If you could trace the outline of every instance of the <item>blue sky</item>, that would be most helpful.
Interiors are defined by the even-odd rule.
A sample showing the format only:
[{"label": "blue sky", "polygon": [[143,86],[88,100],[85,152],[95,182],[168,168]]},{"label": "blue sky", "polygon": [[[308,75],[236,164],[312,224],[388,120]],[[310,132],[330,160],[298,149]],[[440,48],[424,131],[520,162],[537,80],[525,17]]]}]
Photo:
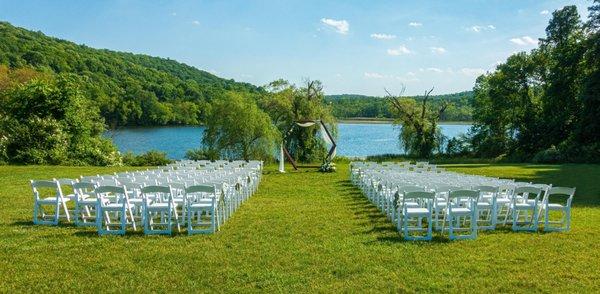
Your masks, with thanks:
[{"label": "blue sky", "polygon": [[586,17],[590,1],[529,0],[511,1],[503,0],[409,1],[186,1],[62,1],[0,0],[0,20],[8,21],[15,25],[90,46],[171,58],[224,77],[261,85],[280,77],[299,84],[304,77],[323,81],[327,94],[351,93],[383,96],[385,87],[395,93],[405,84],[407,94],[419,94],[434,85],[438,94],[472,89],[476,77],[507,58],[512,53],[534,48],[537,39],[544,36],[544,30],[553,11],[566,5],[576,4],[582,17]]}]

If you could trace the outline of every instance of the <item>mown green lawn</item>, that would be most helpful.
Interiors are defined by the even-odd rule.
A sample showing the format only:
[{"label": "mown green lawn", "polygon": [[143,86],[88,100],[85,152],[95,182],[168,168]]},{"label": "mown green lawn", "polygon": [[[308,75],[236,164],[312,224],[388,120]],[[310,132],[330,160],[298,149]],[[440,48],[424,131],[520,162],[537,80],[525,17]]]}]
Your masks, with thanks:
[{"label": "mown green lawn", "polygon": [[479,234],[478,240],[450,242],[440,237],[429,243],[402,241],[394,226],[349,183],[347,165],[340,163],[338,173],[323,174],[310,170],[280,174],[272,167],[267,168],[258,192],[236,212],[217,234],[190,236],[183,234],[174,237],[152,236],[131,233],[124,237],[98,237],[93,229],[83,229],[65,225],[54,227],[32,225],[32,197],[28,182],[29,178],[72,177],[134,168],[0,166],[0,292],[74,291],[129,291],[160,292],[164,291],[225,292],[314,292],[445,291],[456,292],[600,292],[600,165],[448,165],[448,169],[469,173],[515,178],[577,187],[571,233],[517,233],[504,229]]}]

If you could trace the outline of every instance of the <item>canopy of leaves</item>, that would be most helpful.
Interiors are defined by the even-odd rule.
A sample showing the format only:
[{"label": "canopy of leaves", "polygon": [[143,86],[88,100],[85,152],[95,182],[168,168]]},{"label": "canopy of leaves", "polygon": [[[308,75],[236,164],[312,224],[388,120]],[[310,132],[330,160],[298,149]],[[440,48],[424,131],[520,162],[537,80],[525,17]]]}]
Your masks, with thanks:
[{"label": "canopy of leaves", "polygon": [[213,101],[211,111],[208,115],[203,141],[204,145],[211,150],[217,150],[222,157],[229,159],[242,159],[246,160],[253,159],[271,159],[275,153],[276,142],[280,141],[280,135],[278,131],[267,114],[261,110],[253,100],[239,93],[233,92],[227,92],[222,99]]},{"label": "canopy of leaves", "polygon": [[600,124],[597,118],[600,108],[600,41],[598,29],[600,2],[596,0],[590,10],[590,20],[583,24],[575,6],[567,6],[554,12],[546,30],[546,38],[540,39],[540,46],[529,53],[521,52],[509,57],[505,63],[498,65],[495,71],[478,78],[474,90],[474,126],[473,146],[478,156],[490,156],[509,155],[515,158],[524,160],[531,159],[534,155],[559,154],[560,160],[575,161],[597,161],[600,156]]},{"label": "canopy of leaves", "polygon": [[390,104],[390,110],[395,118],[394,123],[401,127],[400,130],[399,140],[405,151],[410,155],[425,159],[431,157],[434,151],[439,149],[444,139],[438,126],[439,119],[444,112],[448,105],[447,103],[442,104],[439,108],[428,103],[430,95],[434,88],[425,93],[422,100],[417,100],[400,95],[394,96],[388,92],[388,96],[386,97]]},{"label": "canopy of leaves", "polygon": [[[51,78],[33,71],[25,70],[10,71],[5,67],[0,67],[0,100],[3,106],[0,110],[0,160],[16,163],[33,164],[40,164],[111,165],[120,163],[120,158],[112,142],[101,137],[104,127],[103,121],[96,108],[91,105],[89,100],[84,98],[78,86],[78,77],[71,75],[60,75],[55,78]],[[18,79],[21,83],[15,83]]]}]

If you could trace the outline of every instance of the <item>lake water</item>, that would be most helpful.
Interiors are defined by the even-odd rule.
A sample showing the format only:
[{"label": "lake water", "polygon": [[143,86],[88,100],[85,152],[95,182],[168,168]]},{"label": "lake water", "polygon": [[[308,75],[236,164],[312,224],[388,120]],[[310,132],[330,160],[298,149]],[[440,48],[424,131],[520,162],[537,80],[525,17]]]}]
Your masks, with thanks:
[{"label": "lake water", "polygon": [[[143,153],[149,150],[159,150],[165,152],[171,159],[183,159],[187,150],[200,147],[204,127],[192,126],[179,126],[173,127],[129,128],[118,130],[112,137],[114,142],[121,152],[131,151],[136,154]],[[398,143],[399,129],[390,124],[338,123],[337,154],[343,156],[365,156],[381,154],[394,154],[403,153]],[[459,124],[440,125],[443,134],[448,137],[454,137],[467,132],[471,125]],[[107,132],[106,137],[111,136]]]}]

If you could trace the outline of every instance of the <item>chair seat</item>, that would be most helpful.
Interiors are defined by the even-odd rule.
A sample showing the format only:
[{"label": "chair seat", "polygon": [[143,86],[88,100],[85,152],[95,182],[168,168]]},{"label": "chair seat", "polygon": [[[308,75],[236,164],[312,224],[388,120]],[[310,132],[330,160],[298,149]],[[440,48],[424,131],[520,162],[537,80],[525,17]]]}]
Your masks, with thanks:
[{"label": "chair seat", "polygon": [[413,216],[425,216],[429,215],[430,211],[426,208],[407,208],[406,211],[406,215],[410,217]]},{"label": "chair seat", "polygon": [[[462,207],[458,207],[456,208],[452,208],[452,214],[455,215],[467,215],[471,213],[471,209]],[[448,215],[450,212],[450,210],[447,210]]]},{"label": "chair seat", "polygon": [[154,204],[150,204],[146,207],[148,211],[166,210],[168,209],[169,205],[168,203],[152,203]]},{"label": "chair seat", "polygon": [[555,204],[551,203],[549,204],[548,205],[548,209],[551,210],[564,210],[565,206],[564,206],[560,204]]},{"label": "chair seat", "polygon": [[511,202],[511,200],[507,198],[497,198],[497,204],[507,204]]},{"label": "chair seat", "polygon": [[94,198],[86,198],[78,201],[79,204],[88,205],[93,205],[97,203],[98,199]]},{"label": "chair seat", "polygon": [[[48,198],[39,199],[37,202],[41,204],[54,204],[58,201],[59,202],[60,202],[60,198],[59,197],[57,201],[57,198],[58,197],[46,197]],[[63,198],[63,201],[66,202],[70,201],[71,200],[67,198]]]},{"label": "chair seat", "polygon": [[123,208],[124,204],[118,203],[108,203],[110,204],[106,204],[102,205],[102,210],[105,211],[121,211]]},{"label": "chair seat", "polygon": [[492,205],[490,203],[486,202],[478,202],[477,205],[478,208],[490,208]]},{"label": "chair seat", "polygon": [[195,210],[199,210],[209,208],[213,208],[212,203],[195,203],[190,205],[190,209]]},{"label": "chair seat", "polygon": [[535,203],[518,203],[512,207],[514,208],[512,209],[519,210],[533,210],[535,205]]}]

